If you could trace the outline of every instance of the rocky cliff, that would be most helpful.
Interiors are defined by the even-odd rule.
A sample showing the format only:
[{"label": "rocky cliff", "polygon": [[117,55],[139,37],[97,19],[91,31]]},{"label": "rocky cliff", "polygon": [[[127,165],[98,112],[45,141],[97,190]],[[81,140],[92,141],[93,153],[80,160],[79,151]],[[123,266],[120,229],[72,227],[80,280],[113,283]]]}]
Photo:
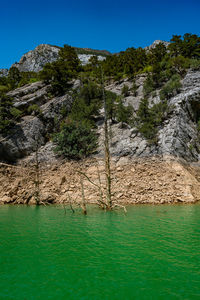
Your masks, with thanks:
[{"label": "rocky cliff", "polygon": [[[199,133],[197,129],[197,114],[200,104],[200,71],[189,71],[182,81],[182,87],[179,94],[169,99],[168,102],[172,110],[170,114],[163,124],[159,127],[156,144],[151,144],[140,134],[136,128],[126,125],[123,129],[120,123],[111,124],[111,152],[113,156],[118,157],[128,156],[133,157],[146,157],[158,155],[161,156],[172,156],[178,158],[182,158],[188,161],[199,161],[200,146],[199,139]],[[35,140],[38,140],[38,146],[44,146],[46,142],[49,142],[47,136],[52,127],[55,118],[59,118],[61,109],[66,106],[70,109],[73,100],[69,93],[61,97],[54,97],[49,100],[48,91],[48,86],[41,82],[37,82],[32,84],[22,87],[10,92],[9,95],[13,97],[15,107],[23,109],[33,104],[37,104],[40,108],[42,117],[31,115],[24,116],[20,123],[16,124],[8,137],[0,139],[0,156],[2,160],[16,161],[16,159],[23,158],[35,151]],[[132,105],[135,112],[137,111],[140,102],[143,97],[143,84],[145,80],[145,75],[139,75],[136,79],[136,83],[138,87],[136,96],[130,91],[129,95],[125,97],[125,103]],[[106,89],[114,92],[117,94],[121,94],[123,86],[126,85],[131,89],[133,83],[125,79],[120,82],[116,82],[106,86]],[[98,128],[100,134],[98,156],[103,155],[103,126],[100,120]],[[160,101],[158,89],[150,99],[151,105]],[[73,82],[72,89],[76,89],[81,85],[78,80]],[[46,159],[48,160],[49,151]]]},{"label": "rocky cliff", "polygon": [[151,45],[144,48],[144,49],[149,50],[154,49],[158,44],[162,44],[166,47],[168,47],[170,43],[171,42],[168,42],[160,40],[155,40]]},{"label": "rocky cliff", "polygon": [[[162,127],[159,128],[158,135],[158,140],[156,145],[149,145],[148,141],[143,138],[135,128],[120,129],[120,124],[116,124],[111,127],[113,137],[112,142],[112,154],[116,156],[122,156],[127,155],[139,157],[143,156],[162,155],[160,156],[170,155],[179,158],[183,158],[189,161],[198,161],[200,152],[199,133],[197,129],[197,113],[200,102],[200,71],[189,71],[182,81],[182,87],[179,94],[171,98],[168,102],[172,109],[172,113],[164,123]],[[138,87],[137,97],[130,93],[130,96],[126,97],[125,101],[133,106],[134,110],[137,111],[140,102],[143,97],[143,84],[145,79],[145,75],[141,75],[136,78],[136,83]],[[124,85],[131,87],[132,83],[126,80],[119,84],[114,83],[106,88],[120,95]],[[160,102],[159,94],[159,90],[157,90],[154,97],[151,97],[151,104]]]},{"label": "rocky cliff", "polygon": [[[58,123],[61,116],[61,111],[63,107],[70,109],[72,102],[72,98],[70,94],[59,97],[49,98],[48,91],[49,86],[41,82],[37,82],[32,84],[24,86],[8,93],[9,96],[13,97],[14,101],[14,106],[19,109],[24,109],[29,107],[29,105],[36,104],[40,109],[40,116],[36,116],[35,114],[24,116],[19,123],[18,123],[11,129],[10,133],[6,138],[0,137],[0,158],[7,161],[14,162],[18,159],[28,156],[38,148],[45,145],[48,141],[47,137],[52,130],[56,118]],[[72,90],[80,85],[79,81],[72,82]]]},{"label": "rocky cliff", "polygon": [[[50,45],[46,44],[42,44],[38,46],[35,49],[28,52],[22,56],[19,62],[12,65],[13,66],[18,68],[20,72],[25,72],[29,71],[33,72],[37,72],[41,71],[45,64],[50,63],[57,60],[59,55],[58,55],[60,48],[60,47]],[[83,65],[87,64],[91,56],[96,55],[97,55],[99,60],[104,60],[106,56],[102,56],[97,50],[85,49],[86,50],[82,49],[82,51],[86,53],[82,54],[78,54],[78,56],[82,64]],[[90,54],[90,52],[94,52],[94,54]],[[104,55],[108,55],[106,51]],[[80,47],[79,50],[80,52]]]}]

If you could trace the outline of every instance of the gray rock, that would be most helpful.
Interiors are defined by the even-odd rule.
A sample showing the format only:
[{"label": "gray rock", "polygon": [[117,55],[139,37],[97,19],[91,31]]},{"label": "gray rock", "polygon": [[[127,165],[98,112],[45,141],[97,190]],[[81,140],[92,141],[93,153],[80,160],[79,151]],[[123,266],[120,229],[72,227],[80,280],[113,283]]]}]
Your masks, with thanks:
[{"label": "gray rock", "polygon": [[45,64],[50,63],[57,60],[58,58],[59,47],[52,46],[47,44],[42,44],[38,46],[35,49],[28,52],[22,56],[19,62],[11,66],[17,67],[18,68],[20,72],[26,72],[28,71],[37,72],[41,71]]},{"label": "gray rock", "polygon": [[[189,161],[196,161],[200,160],[200,150],[199,135],[197,129],[197,121],[200,117],[200,71],[189,71],[182,81],[182,87],[179,94],[169,99],[169,105],[171,108],[171,113],[168,118],[159,128],[157,136],[157,145],[150,145],[145,138],[139,134],[136,128],[131,128],[128,125],[121,129],[121,124],[110,124],[111,144],[111,155],[118,158],[126,156],[139,157],[145,157],[157,155],[166,156],[171,156],[185,159]],[[14,106],[19,107],[36,103],[39,105],[42,113],[41,118],[33,116],[25,116],[22,121],[13,128],[10,135],[6,138],[0,137],[0,155],[1,159],[13,161],[19,158],[30,156],[35,150],[37,140],[42,152],[41,159],[46,161],[56,159],[50,144],[46,144],[48,141],[46,137],[56,124],[55,119],[58,124],[62,117],[62,111],[65,110],[65,114],[70,109],[73,101],[70,90],[65,96],[49,99],[48,94],[48,88],[49,87],[40,82],[25,86],[9,93],[14,99]],[[146,76],[144,75],[138,75],[136,79],[137,88],[137,96],[134,96],[131,90],[133,82],[126,79],[116,83],[109,84],[106,89],[121,95],[122,88],[126,84],[130,90],[129,96],[124,99],[126,104],[131,104],[136,112],[143,97],[143,86]],[[99,142],[99,155],[103,155],[103,117],[98,124],[98,130],[100,135]],[[159,93],[159,89],[150,99],[150,105],[160,102]],[[78,79],[72,83],[72,89],[79,89],[81,84]]]},{"label": "gray rock", "polygon": [[[22,56],[19,62],[12,65],[13,67],[17,67],[18,68],[20,72],[27,72],[29,71],[34,72],[38,72],[42,70],[44,66],[48,63],[51,63],[57,60],[59,56],[59,53],[60,47],[53,46],[46,44],[42,44],[38,46],[35,49],[28,52]],[[92,55],[90,54],[78,54],[78,56],[80,60],[82,65],[86,65]],[[105,57],[97,54],[98,59],[101,61],[105,59]]]},{"label": "gray rock", "polygon": [[45,136],[45,126],[39,118],[31,116],[27,116],[22,119],[22,121],[14,126],[11,131],[8,137],[4,138],[0,137],[0,156],[1,160],[5,160],[7,161],[14,162],[18,159],[28,155],[42,145],[44,145],[46,141]]},{"label": "gray rock", "polygon": [[[199,155],[200,151],[200,145],[196,122],[200,115],[197,111],[200,111],[200,71],[189,71],[182,81],[182,87],[180,93],[169,100],[169,105],[172,109],[172,113],[159,130],[157,135],[158,140],[157,145],[149,145],[147,141],[135,130],[128,127],[122,130],[118,124],[111,125],[112,138],[111,145],[111,151],[113,155],[121,157],[120,156],[128,155],[137,157],[155,155],[159,155],[166,156],[170,155],[176,157],[185,159],[189,161],[197,161],[200,159]],[[145,78],[143,75],[137,77],[136,81],[138,88],[136,97],[130,95],[125,98],[125,103],[131,104],[137,112],[140,102],[143,97],[142,89]],[[130,87],[132,83],[125,80],[119,83],[114,83],[106,87],[108,89],[120,95],[124,84]],[[156,96],[150,98],[151,105],[160,101],[159,95],[159,91],[156,91]],[[102,135],[103,133],[102,129],[99,129],[101,133]]]},{"label": "gray rock", "polygon": [[28,107],[29,105],[36,104],[39,106],[45,103],[49,98],[48,96],[49,86],[47,86],[42,82],[34,82],[36,83],[29,84],[22,87],[16,89],[8,93],[8,95],[12,97],[14,101],[14,106],[19,109],[23,109]]},{"label": "gray rock", "polygon": [[73,101],[73,99],[70,95],[66,94],[66,95],[59,97],[52,98],[52,99],[40,107],[42,114],[42,119],[45,124],[46,130],[48,132],[50,132],[54,130],[55,124],[58,126],[63,117],[62,111],[65,110],[65,113],[70,111],[71,106]]},{"label": "gray rock", "polygon": [[0,69],[0,77],[7,77],[8,75],[9,70],[7,69]]},{"label": "gray rock", "polygon": [[[78,57],[81,62],[82,65],[84,65],[88,64],[89,60],[92,56],[95,56],[92,54],[78,54]],[[97,55],[99,61],[102,61],[106,59],[106,58],[105,56]]]},{"label": "gray rock", "polygon": [[159,143],[159,153],[166,154],[170,154],[174,156],[181,157],[188,160],[194,160],[194,161],[199,159],[200,147],[199,138],[196,123],[197,119],[196,112],[196,108],[200,106],[200,71],[194,72],[188,72],[182,82],[183,85],[180,94],[170,99],[169,103],[174,109],[173,114],[170,118],[159,132]]},{"label": "gray rock", "polygon": [[168,42],[160,40],[155,40],[151,45],[144,48],[144,49],[149,50],[154,49],[158,44],[162,44],[167,48],[169,46],[170,42]]},{"label": "gray rock", "polygon": [[[41,112],[40,117],[32,116],[26,116],[22,118],[22,120],[11,129],[9,135],[5,137],[0,136],[0,160],[14,162],[17,160],[28,156],[38,148],[46,144],[48,135],[54,130],[55,124],[59,125],[59,121],[63,118],[62,113],[63,108],[65,109],[65,113],[70,110],[73,101],[72,97],[68,94],[61,97],[55,97],[49,100],[48,93],[48,86],[46,86],[41,82],[37,82],[17,89],[7,94],[14,98],[14,107],[23,108],[31,104],[37,104],[40,108]],[[78,88],[80,82],[76,80],[77,81],[72,82],[72,87]]]},{"label": "gray rock", "polygon": [[[48,164],[50,165],[61,160],[61,158],[57,156],[54,150],[55,148],[55,146],[52,141],[48,142],[45,145],[40,147],[37,153],[38,156],[38,160],[42,163],[45,163],[46,167]],[[32,153],[21,160],[21,162],[23,165],[27,165],[35,163],[36,153],[34,152],[32,152]]]}]

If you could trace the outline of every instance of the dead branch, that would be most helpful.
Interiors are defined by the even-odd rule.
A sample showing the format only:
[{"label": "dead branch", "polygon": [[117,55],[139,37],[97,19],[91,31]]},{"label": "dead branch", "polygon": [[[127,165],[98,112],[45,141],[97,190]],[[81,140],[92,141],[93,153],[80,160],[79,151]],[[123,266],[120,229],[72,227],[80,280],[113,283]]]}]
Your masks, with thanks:
[{"label": "dead branch", "polygon": [[81,171],[77,171],[78,173],[86,177],[89,182],[99,188],[99,186],[90,179],[85,173]]},{"label": "dead branch", "polygon": [[68,192],[67,193],[68,199],[70,206],[71,209],[74,214],[75,212],[75,210],[73,209],[71,196],[70,196]]},{"label": "dead branch", "polygon": [[112,208],[117,207],[123,208],[125,213],[127,213],[127,210],[125,206],[115,203],[113,206],[114,207]]}]

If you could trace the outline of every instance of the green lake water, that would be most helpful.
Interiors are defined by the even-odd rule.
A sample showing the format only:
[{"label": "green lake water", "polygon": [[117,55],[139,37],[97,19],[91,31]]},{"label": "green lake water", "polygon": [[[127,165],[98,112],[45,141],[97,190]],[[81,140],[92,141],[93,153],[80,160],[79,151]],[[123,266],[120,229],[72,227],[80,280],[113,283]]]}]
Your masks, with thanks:
[{"label": "green lake water", "polygon": [[90,207],[88,216],[83,216],[79,210],[74,215],[68,208],[65,215],[62,206],[46,207],[0,206],[0,300],[7,299],[93,299],[200,299],[200,205],[188,205],[178,206],[140,206],[128,207],[127,216],[121,210],[113,212],[104,212],[96,208]]}]

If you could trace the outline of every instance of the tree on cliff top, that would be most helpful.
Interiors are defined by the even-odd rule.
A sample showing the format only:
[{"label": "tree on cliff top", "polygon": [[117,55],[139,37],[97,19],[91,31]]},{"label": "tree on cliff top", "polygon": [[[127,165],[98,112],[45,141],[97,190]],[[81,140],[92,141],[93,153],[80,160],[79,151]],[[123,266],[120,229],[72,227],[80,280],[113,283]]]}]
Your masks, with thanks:
[{"label": "tree on cliff top", "polygon": [[64,46],[59,52],[59,58],[56,62],[46,64],[43,69],[40,73],[40,78],[45,82],[49,84],[51,84],[52,89],[52,93],[56,95],[61,95],[65,93],[68,87],[69,81],[77,77],[77,75],[80,70],[80,62],[74,48],[70,46],[64,45]]}]

